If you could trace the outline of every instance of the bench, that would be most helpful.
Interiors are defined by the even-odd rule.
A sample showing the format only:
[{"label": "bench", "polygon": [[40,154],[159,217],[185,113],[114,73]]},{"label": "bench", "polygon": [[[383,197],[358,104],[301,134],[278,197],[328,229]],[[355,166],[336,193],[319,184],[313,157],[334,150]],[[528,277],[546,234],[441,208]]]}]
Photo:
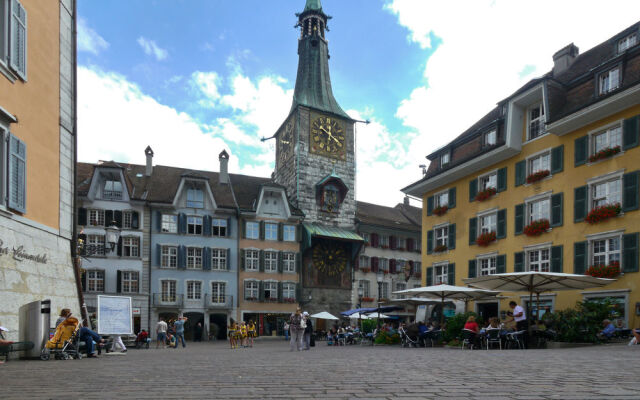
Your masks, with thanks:
[{"label": "bench", "polygon": [[10,344],[4,345],[0,345],[0,357],[4,356],[5,361],[9,361],[9,353],[13,352],[26,351],[30,350],[34,348],[34,342],[15,342]]}]

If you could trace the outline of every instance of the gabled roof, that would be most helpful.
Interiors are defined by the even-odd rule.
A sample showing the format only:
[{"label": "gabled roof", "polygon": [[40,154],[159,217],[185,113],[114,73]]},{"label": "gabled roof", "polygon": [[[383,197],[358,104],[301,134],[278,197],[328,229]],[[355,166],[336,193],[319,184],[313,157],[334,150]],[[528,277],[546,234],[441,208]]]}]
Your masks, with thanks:
[{"label": "gabled roof", "polygon": [[380,226],[392,229],[407,230],[417,232],[421,232],[421,225],[415,223],[404,215],[404,213],[396,206],[395,208],[358,201],[357,204],[356,215],[356,219],[360,224]]}]

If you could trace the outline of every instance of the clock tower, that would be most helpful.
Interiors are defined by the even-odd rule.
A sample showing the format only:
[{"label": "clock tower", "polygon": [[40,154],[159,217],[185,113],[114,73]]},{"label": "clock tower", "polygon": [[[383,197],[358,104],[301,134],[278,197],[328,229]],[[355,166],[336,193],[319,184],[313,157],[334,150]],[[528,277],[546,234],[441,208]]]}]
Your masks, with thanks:
[{"label": "clock tower", "polygon": [[293,102],[289,114],[277,132],[275,181],[286,187],[291,203],[305,213],[302,249],[302,291],[299,301],[308,310],[338,312],[349,309],[352,280],[352,267],[363,240],[355,232],[355,151],[354,129],[355,121],[346,114],[334,97],[329,73],[328,22],[331,18],[322,10],[321,0],[307,0],[304,10],[297,14],[299,31],[298,48],[299,60]]}]

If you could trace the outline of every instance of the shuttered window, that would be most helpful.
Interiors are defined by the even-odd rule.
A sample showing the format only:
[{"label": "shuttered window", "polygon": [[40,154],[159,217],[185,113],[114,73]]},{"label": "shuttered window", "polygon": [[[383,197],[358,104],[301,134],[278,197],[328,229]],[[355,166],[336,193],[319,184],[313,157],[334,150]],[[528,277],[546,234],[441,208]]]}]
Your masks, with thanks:
[{"label": "shuttered window", "polygon": [[12,209],[22,213],[26,213],[26,147],[25,143],[13,135],[9,135],[9,142],[8,181],[8,206]]},{"label": "shuttered window", "polygon": [[27,77],[27,14],[25,9],[19,0],[11,0],[7,3],[10,5],[9,10],[4,10],[0,7],[0,11],[4,11],[2,18],[6,15],[9,17],[7,26],[2,26],[3,30],[3,37],[8,33],[9,43],[5,42],[2,47],[8,44],[8,48],[4,48],[4,60],[8,59],[11,69],[21,78],[26,81]]}]

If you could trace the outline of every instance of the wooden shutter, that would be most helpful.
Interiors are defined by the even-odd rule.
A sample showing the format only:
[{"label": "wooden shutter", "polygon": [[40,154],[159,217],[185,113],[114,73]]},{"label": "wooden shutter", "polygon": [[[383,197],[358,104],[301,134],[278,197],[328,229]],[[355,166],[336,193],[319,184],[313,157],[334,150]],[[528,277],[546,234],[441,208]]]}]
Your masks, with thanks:
[{"label": "wooden shutter", "polygon": [[557,227],[563,225],[563,193],[559,193],[551,196],[551,219],[550,223],[551,227]]},{"label": "wooden shutter", "polygon": [[178,233],[182,234],[186,234],[187,232],[187,218],[185,214],[181,212],[178,216]]},{"label": "wooden shutter", "polygon": [[264,266],[265,260],[265,252],[264,250],[260,250],[259,253],[259,272],[264,272],[265,268],[265,264]]},{"label": "wooden shutter", "polygon": [[211,270],[212,268],[212,264],[211,260],[212,254],[211,248],[207,247],[204,247],[202,251],[203,263],[203,270]]},{"label": "wooden shutter", "polygon": [[379,266],[379,261],[378,257],[372,257],[371,260],[371,271],[377,274]]},{"label": "wooden shutter", "polygon": [[449,189],[448,200],[449,201],[448,208],[450,209],[455,208],[456,204],[456,187],[454,187]]},{"label": "wooden shutter", "polygon": [[635,171],[623,175],[623,201],[622,207],[625,212],[639,209],[639,190],[638,186],[640,171]]},{"label": "wooden shutter", "polygon": [[475,201],[475,196],[477,195],[478,187],[478,180],[476,179],[469,181],[469,201],[471,202]]},{"label": "wooden shutter", "polygon": [[574,166],[579,166],[585,164],[587,160],[588,156],[588,145],[589,139],[588,135],[575,139],[574,146]]},{"label": "wooden shutter", "polygon": [[152,265],[156,265],[156,266],[161,267],[162,265],[161,266],[162,259],[161,261],[162,253],[162,245],[158,244],[156,244],[156,249],[155,253],[156,263],[154,264],[152,262]]},{"label": "wooden shutter", "polygon": [[514,255],[514,272],[524,272],[525,265],[524,264],[524,252],[516,252]]},{"label": "wooden shutter", "polygon": [[265,240],[265,223],[264,221],[260,221],[259,224],[259,236],[260,240]]},{"label": "wooden shutter", "polygon": [[564,163],[564,145],[556,147],[551,150],[551,171],[550,169],[551,174],[555,174],[563,171]]},{"label": "wooden shutter", "polygon": [[434,232],[433,230],[429,230],[428,232],[427,230],[427,241],[426,246],[427,250],[427,254],[431,254],[433,251],[433,246]]},{"label": "wooden shutter", "polygon": [[116,292],[118,293],[122,293],[122,272],[121,270],[117,270],[116,280],[117,278],[116,287]]},{"label": "wooden shutter", "polygon": [[278,241],[283,241],[284,231],[284,226],[282,222],[279,222],[278,225],[278,234],[277,232],[278,237]]},{"label": "wooden shutter", "polygon": [[414,239],[412,238],[407,238],[406,241],[406,250],[412,252],[410,251],[414,251]]},{"label": "wooden shutter", "polygon": [[450,249],[455,249],[456,247],[456,224],[450,224],[448,227],[448,233],[447,248]]},{"label": "wooden shutter", "polygon": [[139,223],[139,212],[135,211],[132,211],[131,214],[131,228],[134,229],[139,229],[140,224]]},{"label": "wooden shutter", "polygon": [[86,292],[87,288],[87,271],[83,269],[81,273],[81,281],[82,291],[85,292]]},{"label": "wooden shutter", "polygon": [[580,275],[585,273],[587,269],[588,257],[588,244],[587,240],[582,242],[578,242],[574,243],[574,274],[580,274]]},{"label": "wooden shutter", "polygon": [[506,255],[498,255],[496,258],[496,273],[500,274],[502,273],[506,273]]},{"label": "wooden shutter", "polygon": [[246,268],[246,250],[244,249],[240,249],[240,266],[242,270],[245,270]]},{"label": "wooden shutter", "polygon": [[634,117],[624,120],[623,125],[623,149],[627,150],[632,148],[638,146],[639,142],[639,134],[640,124],[639,122],[640,116],[634,116]]},{"label": "wooden shutter", "polygon": [[301,224],[297,225],[296,226],[296,238],[297,242],[301,242],[302,241],[303,231],[303,225],[299,225]]},{"label": "wooden shutter", "polygon": [[638,264],[639,262],[639,233],[632,233],[623,235],[623,247],[622,268],[625,273],[630,272],[638,272],[639,268]]},{"label": "wooden shutter", "polygon": [[283,302],[283,282],[280,282],[280,280],[277,284],[277,296],[278,302]]},{"label": "wooden shutter", "polygon": [[226,221],[227,222],[226,233],[225,237],[231,237],[232,232],[231,225],[233,220],[231,218],[227,218]]},{"label": "wooden shutter", "polygon": [[277,254],[278,259],[277,260],[277,267],[278,273],[283,273],[283,258],[284,252],[282,251],[278,251]]},{"label": "wooden shutter", "polygon": [[162,230],[162,213],[159,211],[155,211],[152,213],[154,213],[156,225],[156,232],[161,232]]},{"label": "wooden shutter", "polygon": [[584,220],[587,214],[588,206],[587,202],[588,200],[588,186],[585,185],[574,189],[574,222],[580,222]]},{"label": "wooden shutter", "polygon": [[477,261],[474,259],[468,261],[468,278],[475,278],[477,275]]},{"label": "wooden shutter", "polygon": [[[116,251],[118,256],[122,256],[123,250],[123,238],[119,236],[118,241],[116,247]],[[105,245],[108,245],[106,242]]]},{"label": "wooden shutter", "polygon": [[563,246],[561,245],[551,247],[551,272],[559,273],[563,273]]},{"label": "wooden shutter", "polygon": [[119,228],[122,228],[123,218],[123,212],[120,210],[114,210],[113,213],[113,220],[115,221],[115,225]]},{"label": "wooden shutter", "polygon": [[477,217],[474,217],[469,219],[469,245],[473,245],[476,244],[477,234]]},{"label": "wooden shutter", "polygon": [[231,250],[232,249],[228,248],[226,250],[226,262],[225,264],[226,268],[224,269],[228,270],[231,270]]},{"label": "wooden shutter", "polygon": [[203,215],[203,235],[206,236],[211,236],[212,234],[212,220],[211,216],[207,215]]},{"label": "wooden shutter", "polygon": [[389,262],[389,273],[391,274],[395,274],[396,272],[396,260],[394,259],[390,259]]},{"label": "wooden shutter", "polygon": [[296,267],[296,271],[297,273],[301,273],[302,260],[302,256],[301,253],[297,253],[295,257]]},{"label": "wooden shutter", "polygon": [[455,286],[455,263],[451,263],[449,264],[448,265],[448,276],[447,274],[448,280],[448,284],[454,286]]},{"label": "wooden shutter", "polygon": [[353,264],[354,271],[358,271],[360,267],[360,256],[356,256],[354,261]]},{"label": "wooden shutter", "polygon": [[497,171],[497,192],[502,192],[506,190],[507,188],[507,167],[503,167]]},{"label": "wooden shutter", "polygon": [[78,210],[77,224],[83,226],[87,225],[87,209],[82,207],[81,206]]},{"label": "wooden shutter", "polygon": [[264,302],[265,298],[264,291],[264,284],[261,280],[259,283],[259,300],[260,302]]},{"label": "wooden shutter", "polygon": [[390,235],[389,238],[389,245],[390,249],[395,250],[397,247],[397,240],[396,236]]},{"label": "wooden shutter", "polygon": [[426,270],[426,285],[428,286],[432,286],[433,284],[433,267],[427,267]]},{"label": "wooden shutter", "polygon": [[114,219],[114,215],[113,210],[104,210],[104,214],[105,216],[104,221],[104,225],[105,227],[113,225],[112,224],[113,221],[115,223]]},{"label": "wooden shutter", "polygon": [[26,213],[26,144],[22,141],[13,135],[9,135],[9,142],[8,189],[8,204],[9,208],[22,213]]},{"label": "wooden shutter", "polygon": [[177,264],[178,269],[186,269],[186,246],[182,245],[178,247],[178,266]]},{"label": "wooden shutter", "polygon": [[427,198],[427,216],[431,216],[434,206],[434,196],[431,196]]},{"label": "wooden shutter", "polygon": [[11,0],[10,36],[10,50],[9,55],[11,68],[17,73],[19,77],[26,81],[27,77],[27,15],[26,11],[19,0]]},{"label": "wooden shutter", "polygon": [[505,238],[506,236],[507,229],[506,224],[506,209],[502,209],[497,212],[497,232],[496,237],[499,239]]},{"label": "wooden shutter", "polygon": [[518,161],[515,165],[515,187],[523,185],[526,181],[526,160]]},{"label": "wooden shutter", "polygon": [[242,229],[242,238],[245,239],[246,239],[247,235],[246,237],[247,225],[246,227],[247,221],[243,219],[240,219],[239,222],[239,226],[242,226],[241,231]]}]

